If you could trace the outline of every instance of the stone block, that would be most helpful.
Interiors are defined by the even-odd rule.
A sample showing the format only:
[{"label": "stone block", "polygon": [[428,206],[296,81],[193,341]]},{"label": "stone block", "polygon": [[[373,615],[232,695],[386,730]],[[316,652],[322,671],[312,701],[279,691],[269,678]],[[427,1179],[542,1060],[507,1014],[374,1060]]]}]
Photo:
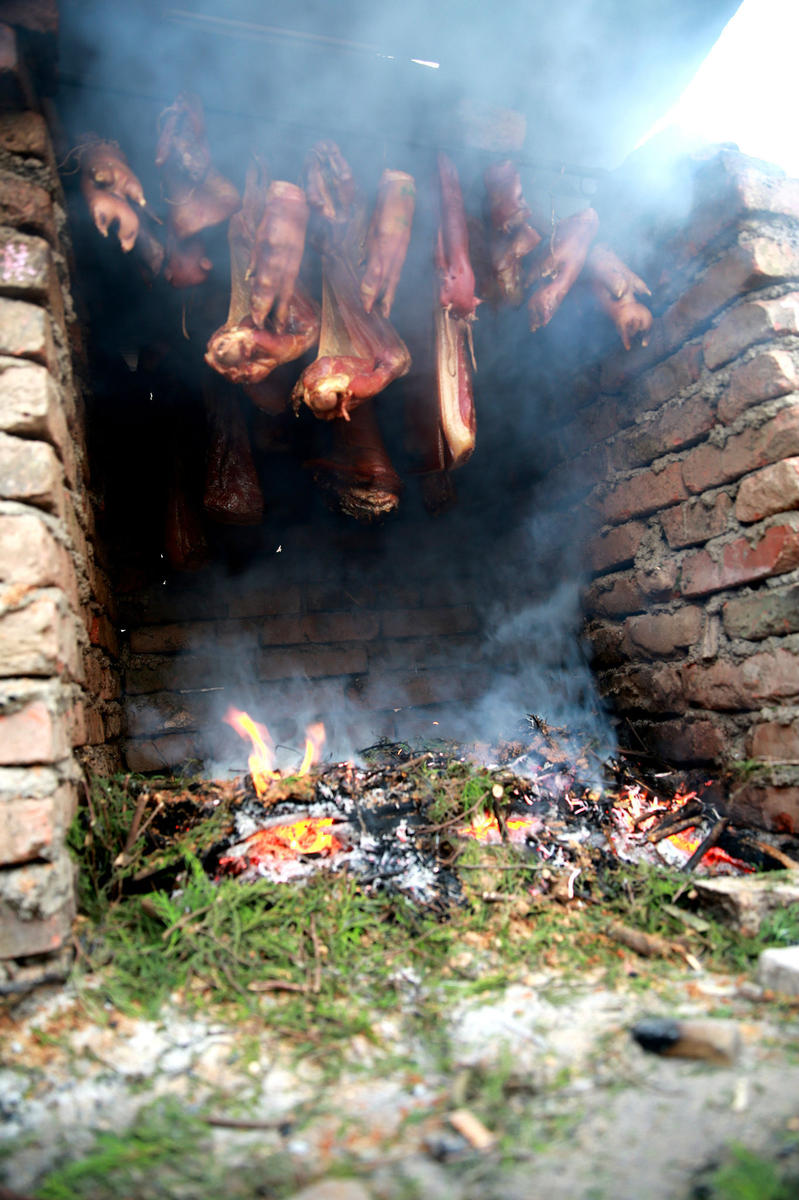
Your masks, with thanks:
[{"label": "stone block", "polygon": [[758,962],[757,979],[761,986],[784,995],[799,996],[799,945],[784,947],[771,947],[761,952]]},{"label": "stone block", "polygon": [[733,422],[749,407],[780,396],[799,390],[799,367],[793,354],[785,350],[773,349],[759,354],[733,370],[726,388],[720,396],[717,407],[719,419],[728,424]]},{"label": "stone block", "polygon": [[752,346],[782,336],[799,334],[799,292],[792,292],[771,300],[748,301],[737,306],[725,314],[715,327],[707,332],[703,340],[703,352],[706,365],[712,370],[732,360]]},{"label": "stone block", "polygon": [[736,928],[745,936],[754,937],[759,933],[763,920],[769,915],[789,905],[799,902],[799,873],[793,871],[778,879],[760,875],[750,875],[742,877],[693,878],[691,886],[698,894],[702,907],[709,909],[726,923]]},{"label": "stone block", "polygon": [[734,514],[741,523],[751,523],[772,515],[799,508],[799,457],[792,457],[771,465],[744,478],[739,485]]}]

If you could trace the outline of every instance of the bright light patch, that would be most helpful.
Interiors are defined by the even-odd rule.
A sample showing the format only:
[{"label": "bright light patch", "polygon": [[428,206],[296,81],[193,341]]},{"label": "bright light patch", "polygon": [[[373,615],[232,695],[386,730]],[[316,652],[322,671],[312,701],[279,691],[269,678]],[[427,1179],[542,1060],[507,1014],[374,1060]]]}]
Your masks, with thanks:
[{"label": "bright light patch", "polygon": [[414,58],[410,61],[416,64],[433,69],[440,69],[440,64],[434,61],[422,60]]},{"label": "bright light patch", "polygon": [[734,141],[743,153],[763,159],[782,167],[789,175],[799,176],[799,137],[796,131],[796,79],[799,38],[799,0],[744,0],[679,100],[641,139],[635,149],[668,129],[692,145]]}]

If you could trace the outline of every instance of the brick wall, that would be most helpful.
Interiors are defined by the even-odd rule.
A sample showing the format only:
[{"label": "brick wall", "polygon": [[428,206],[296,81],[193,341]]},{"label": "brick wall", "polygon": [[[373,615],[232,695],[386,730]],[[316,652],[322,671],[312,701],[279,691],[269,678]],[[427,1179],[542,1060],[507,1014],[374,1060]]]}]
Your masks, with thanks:
[{"label": "brick wall", "polygon": [[482,659],[482,641],[468,554],[457,565],[423,552],[426,536],[435,545],[439,530],[429,523],[411,539],[399,529],[343,531],[320,540],[318,528],[284,529],[282,553],[266,555],[245,575],[232,576],[210,568],[204,573],[120,596],[125,688],[126,762],[131,770],[148,771],[173,767],[188,760],[246,762],[240,741],[221,720],[228,705],[246,709],[282,742],[301,746],[304,724],[322,718],[339,751],[362,748],[383,735],[392,738],[440,731],[434,724],[485,690],[487,671]]},{"label": "brick wall", "polygon": [[586,593],[587,628],[601,689],[623,721],[626,734],[672,763],[747,764],[733,789],[733,804],[748,816],[771,826],[799,824],[799,300],[799,183],[726,149],[696,166],[692,210],[666,246],[652,306],[656,316],[649,347],[606,355],[585,370],[570,419],[557,433],[561,469],[585,482],[579,504],[593,514],[595,526],[586,551],[593,580]]},{"label": "brick wall", "polygon": [[[73,907],[73,869],[63,841],[77,804],[84,760],[106,768],[114,764],[114,750],[105,745],[119,728],[118,685],[110,623],[111,592],[94,529],[86,459],[79,377],[80,343],[69,288],[70,256],[63,203],[49,131],[36,98],[37,61],[26,58],[25,47],[33,44],[36,54],[50,55],[52,29],[35,28],[47,4],[29,7],[34,30],[27,30],[25,5],[13,10],[18,26],[0,25],[0,571],[0,960],[0,983],[10,988],[50,971],[69,939]],[[14,960],[39,956],[25,967]]]}]

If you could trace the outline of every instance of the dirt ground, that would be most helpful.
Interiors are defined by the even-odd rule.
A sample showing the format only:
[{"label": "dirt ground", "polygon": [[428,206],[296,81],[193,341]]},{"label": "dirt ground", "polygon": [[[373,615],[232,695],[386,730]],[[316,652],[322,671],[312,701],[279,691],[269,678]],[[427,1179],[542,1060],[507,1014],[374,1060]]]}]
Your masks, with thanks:
[{"label": "dirt ground", "polygon": [[[684,968],[656,995],[640,988],[633,969],[615,991],[587,972],[575,979],[538,971],[482,995],[449,993],[438,1048],[408,1037],[403,1017],[413,1007],[416,982],[409,969],[402,1012],[382,1014],[369,1037],[357,1036],[342,1048],[343,1070],[332,1072],[326,1052],[296,1060],[291,1044],[271,1034],[267,1022],[232,1026],[170,1008],[157,1020],[134,1019],[106,1007],[92,1018],[72,988],[58,989],[8,1004],[2,1016],[0,1181],[22,1193],[46,1197],[295,1196],[332,1200],[410,1200],[433,1196],[453,1200],[524,1200],[541,1194],[551,1200],[673,1200],[725,1194],[701,1189],[700,1180],[738,1144],[787,1172],[799,1163],[799,1008],[762,993],[751,980]],[[653,1012],[685,1019],[708,1017],[734,1023],[741,1049],[731,1066],[659,1056],[642,1051],[629,1033],[631,1024]],[[100,1166],[55,1185],[50,1171],[93,1158]],[[157,1113],[162,1144],[158,1153],[138,1130],[147,1113]],[[98,1134],[119,1134],[115,1153],[97,1156]],[[473,1130],[454,1114],[464,1110],[480,1122]],[[749,1197],[782,1196],[763,1187]]]}]

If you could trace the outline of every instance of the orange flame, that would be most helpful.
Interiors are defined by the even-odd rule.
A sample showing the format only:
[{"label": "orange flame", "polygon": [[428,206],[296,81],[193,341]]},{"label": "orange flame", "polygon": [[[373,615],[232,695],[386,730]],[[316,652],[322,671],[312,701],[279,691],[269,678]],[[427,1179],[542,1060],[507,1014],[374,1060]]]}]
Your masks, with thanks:
[{"label": "orange flame", "polygon": [[[252,751],[248,759],[248,765],[256,793],[260,798],[267,792],[271,781],[281,778],[281,772],[275,769],[274,764],[275,756],[272,738],[265,726],[257,723],[245,712],[231,707],[223,718],[241,737],[251,739]],[[312,766],[319,761],[326,736],[324,725],[320,722],[310,725],[306,732],[305,751],[297,775],[306,775]]]},{"label": "orange flame", "polygon": [[248,759],[248,764],[256,794],[260,797],[265,794],[271,781],[280,777],[280,773],[274,769],[274,752],[272,740],[265,726],[257,724],[247,713],[231,707],[225,716],[224,721],[234,728],[239,735],[245,738],[249,737],[252,744],[252,751]]},{"label": "orange flame", "polygon": [[324,724],[320,722],[310,725],[306,731],[306,740],[304,756],[297,773],[300,777],[309,771],[311,766],[315,764],[320,760],[322,748],[325,742],[326,736]]}]

